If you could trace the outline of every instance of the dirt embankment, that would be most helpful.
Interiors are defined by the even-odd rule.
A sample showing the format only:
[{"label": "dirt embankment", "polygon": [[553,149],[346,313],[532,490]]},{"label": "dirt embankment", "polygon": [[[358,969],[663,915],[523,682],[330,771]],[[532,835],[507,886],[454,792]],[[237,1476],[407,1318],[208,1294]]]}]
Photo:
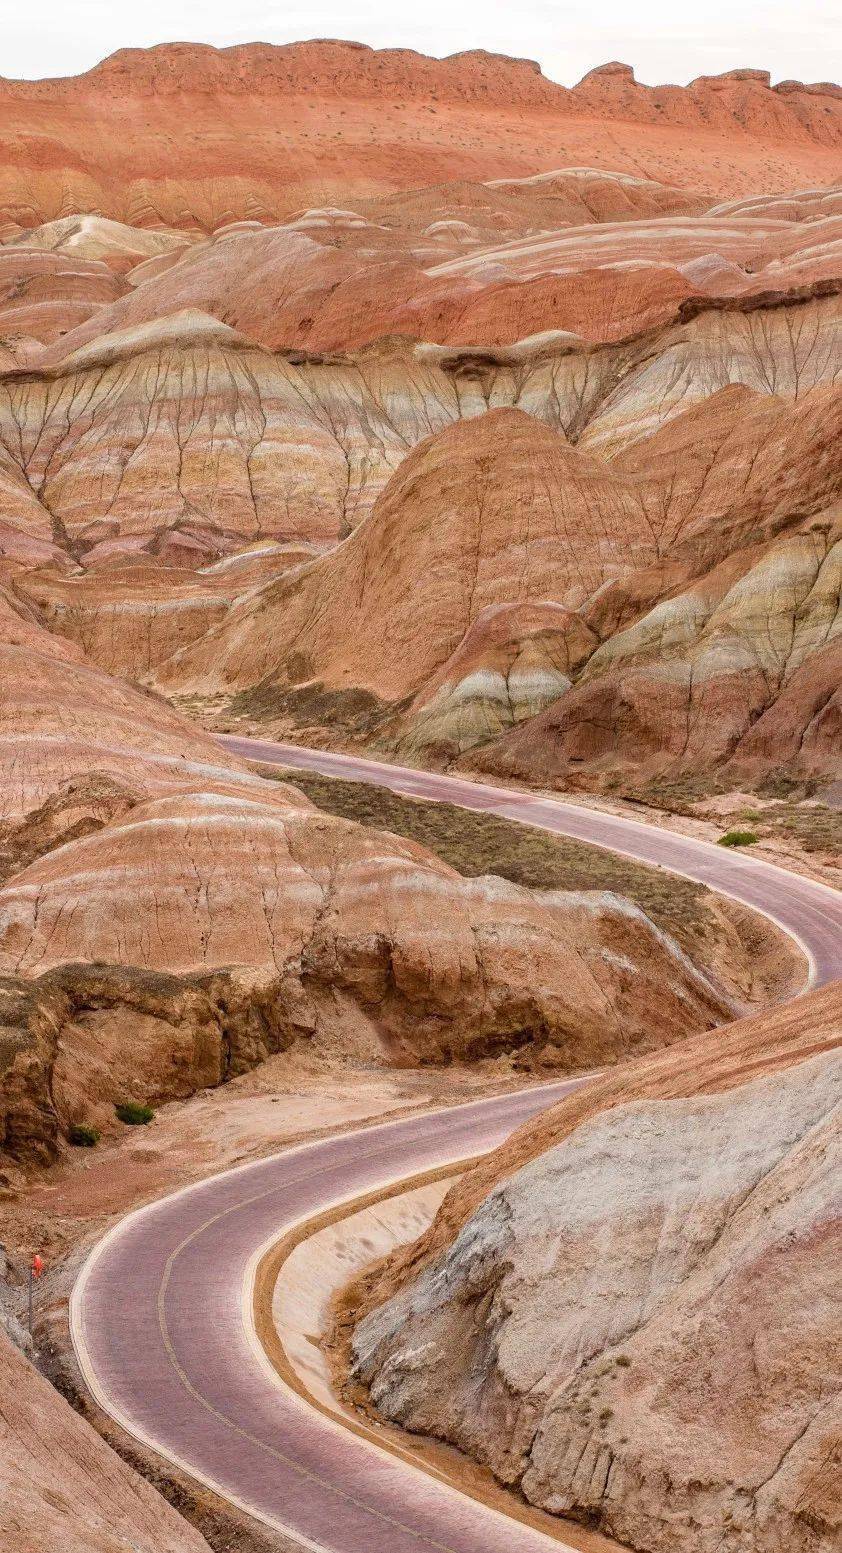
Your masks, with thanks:
[{"label": "dirt embankment", "polygon": [[[420,844],[467,878],[490,874],[535,890],[609,890],[634,902],[652,921],[676,940],[691,958],[724,983],[741,1000],[759,1007],[797,993],[807,976],[804,958],[789,936],[764,917],[690,879],[642,864],[607,850],[489,814],[467,810],[451,804],[406,797],[374,784],[284,769],[278,778],[295,784],[314,804],[330,813],[401,835]],[[251,768],[265,776],[270,768],[256,761]]]}]

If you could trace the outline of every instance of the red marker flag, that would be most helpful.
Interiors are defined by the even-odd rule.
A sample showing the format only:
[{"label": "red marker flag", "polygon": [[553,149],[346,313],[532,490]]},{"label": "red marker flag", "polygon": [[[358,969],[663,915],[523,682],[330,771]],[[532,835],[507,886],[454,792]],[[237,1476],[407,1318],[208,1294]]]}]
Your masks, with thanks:
[{"label": "red marker flag", "polygon": [[36,1253],[32,1258],[31,1269],[35,1278],[40,1278],[44,1268],[44,1262],[40,1255]]}]

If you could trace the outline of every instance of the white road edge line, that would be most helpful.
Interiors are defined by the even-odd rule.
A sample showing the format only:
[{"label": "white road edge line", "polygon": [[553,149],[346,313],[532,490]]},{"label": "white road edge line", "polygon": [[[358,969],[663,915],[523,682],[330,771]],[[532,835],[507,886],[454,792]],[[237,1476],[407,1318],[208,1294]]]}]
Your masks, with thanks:
[{"label": "white road edge line", "polygon": [[[83,1311],[84,1293],[91,1274],[107,1247],[129,1226],[163,1206],[218,1180],[257,1169],[281,1158],[286,1159],[331,1140],[321,1139],[294,1145],[278,1153],[220,1171],[143,1205],[118,1220],[93,1247],[75,1280],[69,1302],[69,1326],[72,1344],[84,1380],[95,1401],[128,1435],[253,1519],[295,1540],[309,1553],[331,1553],[323,1544],[314,1543],[293,1527],[251,1507],[220,1484],[159,1442],[131,1418],[109,1394],[98,1378],[85,1337]],[[481,1100],[470,1100],[436,1108],[359,1129],[367,1134],[385,1131],[409,1121],[443,1114],[483,1104]],[[309,1411],[319,1412],[283,1383],[260,1346],[261,1368],[269,1367],[274,1380],[293,1398]],[[281,1236],[276,1232],[248,1264],[245,1281],[253,1280],[258,1260]],[[493,1098],[514,1098],[553,1085],[534,1084]],[[321,1207],[318,1212],[353,1201],[361,1194],[357,1191]],[[399,1459],[359,1436],[360,1441],[394,1461]],[[243,1323],[251,1346],[253,1320]],[[572,1082],[584,1082],[601,1075],[594,1071]],[[563,1550],[564,1545],[547,1538],[547,1546]],[[420,1469],[405,1463],[407,1469],[425,1476]],[[458,1158],[454,1163],[474,1157],[472,1152]],[[289,1226],[316,1216],[309,1213]],[[336,1430],[345,1429],[337,1417]],[[406,1178],[398,1176],[386,1185]],[[502,1512],[494,1511],[504,1520],[508,1519]],[[325,1414],[318,1414],[322,1419],[330,1423]],[[255,1330],[253,1339],[260,1344]],[[562,1084],[570,1081],[553,1081]]]},{"label": "white road edge line", "polygon": [[72,1290],[70,1305],[70,1329],[74,1350],[86,1384],[95,1400],[105,1413],[131,1437],[187,1476],[254,1520],[295,1540],[306,1553],[331,1553],[324,1545],[315,1543],[293,1528],[263,1513],[259,1513],[216,1481],[153,1438],[124,1412],[99,1383],[86,1343],[81,1312],[81,1300],[89,1274],[98,1259],[98,1254],[112,1236],[110,1231],[97,1245],[81,1271]]}]

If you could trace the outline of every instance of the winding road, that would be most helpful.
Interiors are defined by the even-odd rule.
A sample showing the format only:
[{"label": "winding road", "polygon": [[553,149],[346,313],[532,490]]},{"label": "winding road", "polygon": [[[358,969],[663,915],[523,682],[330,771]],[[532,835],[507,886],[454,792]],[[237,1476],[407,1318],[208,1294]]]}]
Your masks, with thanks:
[{"label": "winding road", "polygon": [[[334,1553],[558,1553],[560,1540],[475,1501],[326,1417],[284,1385],[263,1353],[253,1329],[251,1287],[256,1263],[266,1249],[300,1221],[390,1182],[477,1154],[500,1143],[514,1127],[557,1100],[577,1082],[566,1080],[370,1127],[301,1146],[200,1183],[130,1214],[99,1242],[77,1280],[70,1305],[73,1340],[86,1382],[100,1405],[135,1437],[265,1524],[287,1533],[292,1545]],[[488,811],[602,846],[691,877],[764,912],[797,938],[808,957],[813,985],[842,975],[842,894],[755,858],[727,852],[703,841],[549,798],[325,752],[227,736],[225,746],[240,756],[385,785],[395,790]]]}]

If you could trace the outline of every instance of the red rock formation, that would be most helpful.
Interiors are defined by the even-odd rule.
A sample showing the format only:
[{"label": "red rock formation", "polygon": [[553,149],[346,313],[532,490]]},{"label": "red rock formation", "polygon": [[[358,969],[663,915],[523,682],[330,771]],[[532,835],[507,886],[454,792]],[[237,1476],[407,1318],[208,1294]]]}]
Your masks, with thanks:
[{"label": "red rock formation", "polygon": [[59,257],[51,252],[12,246],[0,249],[0,332],[7,346],[20,357],[33,353],[38,344],[52,343],[97,314],[104,306],[120,296],[124,288],[103,263],[72,255]]},{"label": "red rock formation", "polygon": [[90,569],[86,574],[60,578],[51,571],[33,571],[13,580],[13,598],[33,607],[35,619],[59,637],[78,643],[88,659],[111,673],[136,681],[226,617],[231,605],[266,579],[275,578],[314,558],[313,546],[283,546],[272,543],[245,549],[196,571],[187,570],[186,562],[206,560],[198,540],[191,545],[184,534],[140,565],[120,565],[123,554],[108,530],[87,536],[98,540],[85,557]]},{"label": "red rock formation", "polygon": [[76,646],[51,634],[10,607],[0,613],[0,823],[17,824],[66,783],[98,771],[116,782],[137,800],[203,785],[247,794],[261,784],[213,740],[157,696],[111,676],[85,662]]},{"label": "red rock formation", "polygon": [[[322,43],[219,51],[182,45],[122,54],[76,80],[5,85],[0,113],[30,138],[33,208],[0,252],[0,550],[11,594],[102,667],[212,696],[259,687],[262,713],[308,707],[314,717],[338,716],[343,693],[360,729],[426,757],[466,756],[536,781],[642,762],[648,770],[722,764],[761,774],[779,737],[789,763],[827,772],[834,761],[833,635],[836,400],[810,397],[838,376],[842,233],[839,189],[820,186],[839,138],[842,97],[831,87],[772,89],[764,73],[744,69],[682,88],[644,88],[616,61],[565,92],[528,63],[474,53],[445,61]],[[49,120],[100,195],[78,200],[132,219],[72,215],[34,225],[41,190],[78,189],[36,119]],[[560,166],[561,148],[587,123],[602,149],[583,165]],[[806,719],[786,741],[774,709],[803,695]],[[195,138],[179,160],[178,197],[170,173],[176,113]],[[348,133],[335,183],[324,138],[340,123]],[[153,232],[131,169],[143,161],[143,193],[169,224]],[[447,149],[447,177],[408,188],[423,168]],[[808,188],[781,187],[783,167],[809,169]],[[534,171],[551,131],[554,172]],[[621,123],[624,151],[607,154]]]},{"label": "red rock formation", "polygon": [[[701,771],[720,766],[755,776],[789,764],[803,775],[833,775],[839,758],[836,668],[842,536],[840,525],[839,393],[807,397],[795,412],[774,399],[762,402],[734,388],[670,423],[659,433],[614,460],[612,467],[651,481],[645,505],[664,535],[675,564],[665,599],[663,572],[630,580],[633,621],[617,631],[626,608],[623,584],[600,598],[588,622],[604,637],[571,691],[476,757],[482,768],[536,780],[563,780],[582,768]],[[653,607],[640,612],[648,584]]]},{"label": "red rock formation", "polygon": [[[690,300],[782,294],[837,281],[842,273],[842,216],[826,216],[811,222],[760,215],[674,216],[542,229],[526,205],[519,230],[507,229],[503,241],[461,220],[463,188],[450,192],[449,220],[432,222],[423,233],[393,229],[349,211],[313,210],[288,225],[261,230],[234,227],[167,260],[131,289],[127,282],[111,308],[92,307],[74,329],[67,323],[50,348],[29,359],[42,371],[75,360],[95,342],[100,360],[108,339],[131,337],[174,315],[211,315],[255,343],[277,350],[346,354],[394,337],[455,345],[506,345],[542,334],[551,326],[593,343],[624,339],[672,321]],[[27,263],[43,263],[43,256],[15,246]]]},{"label": "red rock formation", "polygon": [[610,167],[727,196],[829,181],[837,170],[842,117],[838,87],[787,82],[777,91],[762,72],[737,72],[696,81],[688,88],[639,86],[626,65],[594,70],[571,92],[545,79],[536,64],[473,51],[439,61],[402,50],[376,51],[349,43],[312,42],[278,48],[254,43],[221,51],[189,43],[120,52],[84,75],[66,80],[3,83],[0,93],[0,181],[2,217],[11,231],[86,209],[136,224],[213,229],[235,219],[277,220],[303,204],[342,203],[352,194],[433,184],[454,178],[510,178],[561,165]]},{"label": "red rock formation", "polygon": [[[367,205],[368,215],[323,208],[270,232],[238,227],[210,242],[170,249],[120,277],[103,262],[172,235],[139,233],[104,222],[64,222],[0,251],[0,276],[8,267],[7,313],[31,334],[8,334],[0,376],[0,522],[7,531],[6,552],[29,562],[54,556],[56,544],[87,566],[144,550],[188,566],[214,559],[256,539],[329,541],[342,536],[362,517],[404,454],[430,431],[493,404],[516,404],[596,450],[610,452],[729,381],[792,397],[835,373],[837,300],[830,292],[841,282],[839,218],[819,208],[811,219],[748,214],[697,215],[539,231],[547,198],[526,194],[499,213],[500,190],[484,190],[483,221],[509,220],[504,242],[454,216],[473,212],[477,187],[464,184]],[[424,224],[424,216],[445,212],[455,218]],[[62,258],[33,244],[62,244]],[[617,191],[629,184],[613,175],[603,181]]]},{"label": "red rock formation", "polygon": [[587,1067],[709,1027],[733,1014],[734,1004],[636,907],[614,895],[530,891],[493,877],[466,880],[413,843],[324,814],[270,782],[253,782],[251,793],[213,778],[202,788],[136,805],[82,838],[60,846],[18,873],[0,891],[0,974],[39,980],[27,997],[16,980],[8,985],[24,1003],[7,1025],[20,1027],[21,1061],[8,1060],[0,1088],[0,1140],[12,1141],[46,1133],[46,1124],[24,1128],[22,1115],[48,1112],[62,1129],[86,1117],[105,1122],[121,1093],[156,1103],[217,1082],[300,1039],[330,1054],[340,1034],[346,1051],[368,1062],[441,1063],[517,1051],[524,1063]]},{"label": "red rock formation", "polygon": [[[516,1049],[524,1061],[569,1065],[602,1061],[729,1017],[733,1002],[635,907],[610,895],[537,894],[493,878],[465,879],[414,844],[323,814],[287,785],[253,775],[160,699],[86,664],[77,646],[44,631],[13,595],[1,618],[6,641],[0,650],[0,757],[3,773],[0,819],[0,989],[10,1041],[0,1094],[0,1146],[23,1158],[49,1159],[66,1127],[87,1116],[107,1123],[115,1100],[129,1093],[156,1103],[217,1082],[300,1039],[333,1049],[340,1016],[345,1047],[367,1060],[438,1063]],[[536,974],[535,945],[553,942],[553,973]]]},{"label": "red rock formation", "polygon": [[[340,549],[244,601],[215,632],[161,673],[161,682],[249,686],[275,673],[280,681],[314,679],[334,690],[352,685],[394,702],[419,688],[446,661],[483,609],[500,602],[553,599],[575,609],[610,577],[650,557],[650,538],[638,500],[606,463],[567,446],[560,437],[520,411],[502,410],[453,426],[418,446],[393,478],[370,517]],[[511,521],[514,510],[530,515],[526,532]]]},{"label": "red rock formation", "polygon": [[[525,1067],[603,1065],[676,1042],[680,1046],[597,1081],[461,1182],[423,1244],[368,1281],[369,1311],[421,1274],[357,1334],[359,1368],[390,1415],[460,1443],[543,1507],[579,1512],[641,1548],[697,1553],[700,1534],[724,1553],[823,1553],[835,1530],[820,1476],[830,1443],[819,1408],[831,1360],[823,1290],[830,1280],[823,1148],[837,1007],[832,990],[710,1042],[699,1034],[733,1016],[735,1004],[636,908],[611,896],[530,892],[495,878],[465,879],[412,843],[320,813],[294,788],[253,775],[138,678],[267,720],[301,718],[424,760],[459,761],[538,784],[717,770],[735,780],[834,774],[842,742],[839,325],[842,278],[842,92],[741,69],[679,87],[643,87],[616,61],[565,91],[529,62],[473,52],[446,60],[320,41],[286,48],[172,46],[120,53],[76,79],[0,84],[0,1150],[19,1163],[50,1163],[75,1121],[113,1127],[114,1101],[180,1099],[294,1046],[321,1060],[436,1064],[513,1052]],[[41,1403],[0,1339],[0,1383],[21,1391],[0,1423],[0,1538],[25,1548],[32,1502],[56,1546],[97,1548],[200,1546],[157,1506],[134,1491],[66,1418],[48,1415],[48,1443],[70,1486],[61,1505],[47,1491],[44,1451],[24,1471],[20,1443]]]}]

